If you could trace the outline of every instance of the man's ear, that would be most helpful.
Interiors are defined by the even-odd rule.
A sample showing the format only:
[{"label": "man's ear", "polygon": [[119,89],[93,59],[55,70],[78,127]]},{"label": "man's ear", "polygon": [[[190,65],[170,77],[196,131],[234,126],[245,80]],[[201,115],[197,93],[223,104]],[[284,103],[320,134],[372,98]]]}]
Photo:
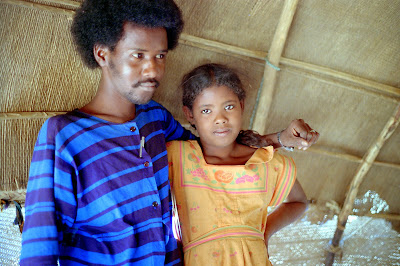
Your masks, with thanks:
[{"label": "man's ear", "polygon": [[241,100],[240,103],[241,108],[242,110],[242,114],[244,111],[244,106],[245,108],[244,101],[245,100]]},{"label": "man's ear", "polygon": [[95,44],[93,48],[94,57],[101,68],[107,64],[108,55],[110,51],[111,50],[107,47],[103,45],[97,44]]},{"label": "man's ear", "polygon": [[183,111],[186,118],[191,125],[195,124],[194,123],[194,119],[193,114],[189,107],[185,106],[183,106]]}]

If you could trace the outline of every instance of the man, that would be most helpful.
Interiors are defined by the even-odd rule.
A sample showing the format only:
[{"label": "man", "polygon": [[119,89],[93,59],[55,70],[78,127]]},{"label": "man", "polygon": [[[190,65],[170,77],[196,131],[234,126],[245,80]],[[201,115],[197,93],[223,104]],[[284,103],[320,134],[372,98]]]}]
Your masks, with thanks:
[{"label": "man", "polygon": [[[102,72],[97,93],[91,102],[80,109],[47,120],[40,131],[35,147],[32,160],[26,200],[26,221],[22,239],[21,265],[56,265],[58,260],[61,265],[127,265],[131,264],[150,265],[173,265],[182,263],[181,256],[171,229],[171,214],[170,189],[168,178],[168,165],[165,146],[167,140],[195,138],[179,124],[165,108],[151,99],[163,76],[167,52],[176,46],[183,24],[179,9],[172,0],[87,0],[76,13],[72,27],[72,33],[78,49],[85,63],[91,68],[100,67]],[[286,130],[282,132],[282,142],[288,146],[307,147],[315,142],[318,137],[304,122],[297,120]],[[293,135],[292,130],[308,141],[304,146],[297,144],[304,140]],[[276,134],[268,136],[279,147]]]}]

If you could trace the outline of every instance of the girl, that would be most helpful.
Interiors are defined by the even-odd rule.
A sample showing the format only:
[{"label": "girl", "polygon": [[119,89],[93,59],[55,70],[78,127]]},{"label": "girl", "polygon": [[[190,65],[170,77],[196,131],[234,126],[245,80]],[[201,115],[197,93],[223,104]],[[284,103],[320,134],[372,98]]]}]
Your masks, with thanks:
[{"label": "girl", "polygon": [[[307,208],[307,199],[300,184],[296,180],[296,167],[291,158],[275,153],[272,146],[257,149],[246,145],[261,147],[265,145],[259,135],[250,131],[241,131],[245,94],[240,80],[236,73],[226,66],[215,64],[207,64],[196,68],[184,76],[182,83],[183,93],[183,110],[187,119],[197,130],[200,141],[174,141],[167,144],[170,167],[170,180],[175,196],[181,226],[185,265],[270,265],[267,248],[269,239],[275,232],[297,219]],[[275,211],[268,215],[267,206],[279,206]]]}]

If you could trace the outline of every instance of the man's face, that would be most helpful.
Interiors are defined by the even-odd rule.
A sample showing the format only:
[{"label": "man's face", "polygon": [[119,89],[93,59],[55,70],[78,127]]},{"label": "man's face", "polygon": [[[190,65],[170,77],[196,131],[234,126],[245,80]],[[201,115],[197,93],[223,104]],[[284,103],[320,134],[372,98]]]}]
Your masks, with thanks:
[{"label": "man's face", "polygon": [[124,35],[110,54],[106,67],[107,75],[107,82],[110,88],[117,92],[126,99],[135,104],[144,104],[150,101],[164,74],[166,56],[168,51],[168,47],[167,34],[165,28],[148,28],[135,25],[127,22],[124,26]]}]

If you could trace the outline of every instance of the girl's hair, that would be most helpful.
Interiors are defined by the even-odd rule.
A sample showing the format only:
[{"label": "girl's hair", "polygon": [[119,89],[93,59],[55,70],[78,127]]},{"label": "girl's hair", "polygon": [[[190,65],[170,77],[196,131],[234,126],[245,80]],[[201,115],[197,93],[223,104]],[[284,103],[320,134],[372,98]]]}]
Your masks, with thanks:
[{"label": "girl's hair", "polygon": [[235,142],[248,146],[256,147],[260,148],[261,147],[265,147],[273,145],[271,141],[264,138],[254,130],[241,130]]},{"label": "girl's hair", "polygon": [[185,75],[184,76],[181,83],[181,87],[183,91],[183,105],[188,107],[192,111],[193,103],[197,96],[205,89],[214,86],[225,86],[231,90],[232,92],[236,94],[240,101],[244,100],[246,95],[239,77],[234,70],[224,65],[210,63],[212,64],[205,64],[197,67]]},{"label": "girl's hair", "polygon": [[[214,86],[225,86],[233,92],[239,99],[241,101],[245,101],[246,94],[241,81],[239,77],[233,69],[221,64],[209,63],[211,64],[205,64],[197,67],[185,75],[184,76],[181,83],[181,87],[183,91],[183,97],[182,99],[183,105],[192,110],[194,101],[201,92],[205,89]],[[240,131],[240,132],[236,140],[237,142],[248,146],[262,147],[272,145],[269,143],[256,132],[251,130]]]}]

